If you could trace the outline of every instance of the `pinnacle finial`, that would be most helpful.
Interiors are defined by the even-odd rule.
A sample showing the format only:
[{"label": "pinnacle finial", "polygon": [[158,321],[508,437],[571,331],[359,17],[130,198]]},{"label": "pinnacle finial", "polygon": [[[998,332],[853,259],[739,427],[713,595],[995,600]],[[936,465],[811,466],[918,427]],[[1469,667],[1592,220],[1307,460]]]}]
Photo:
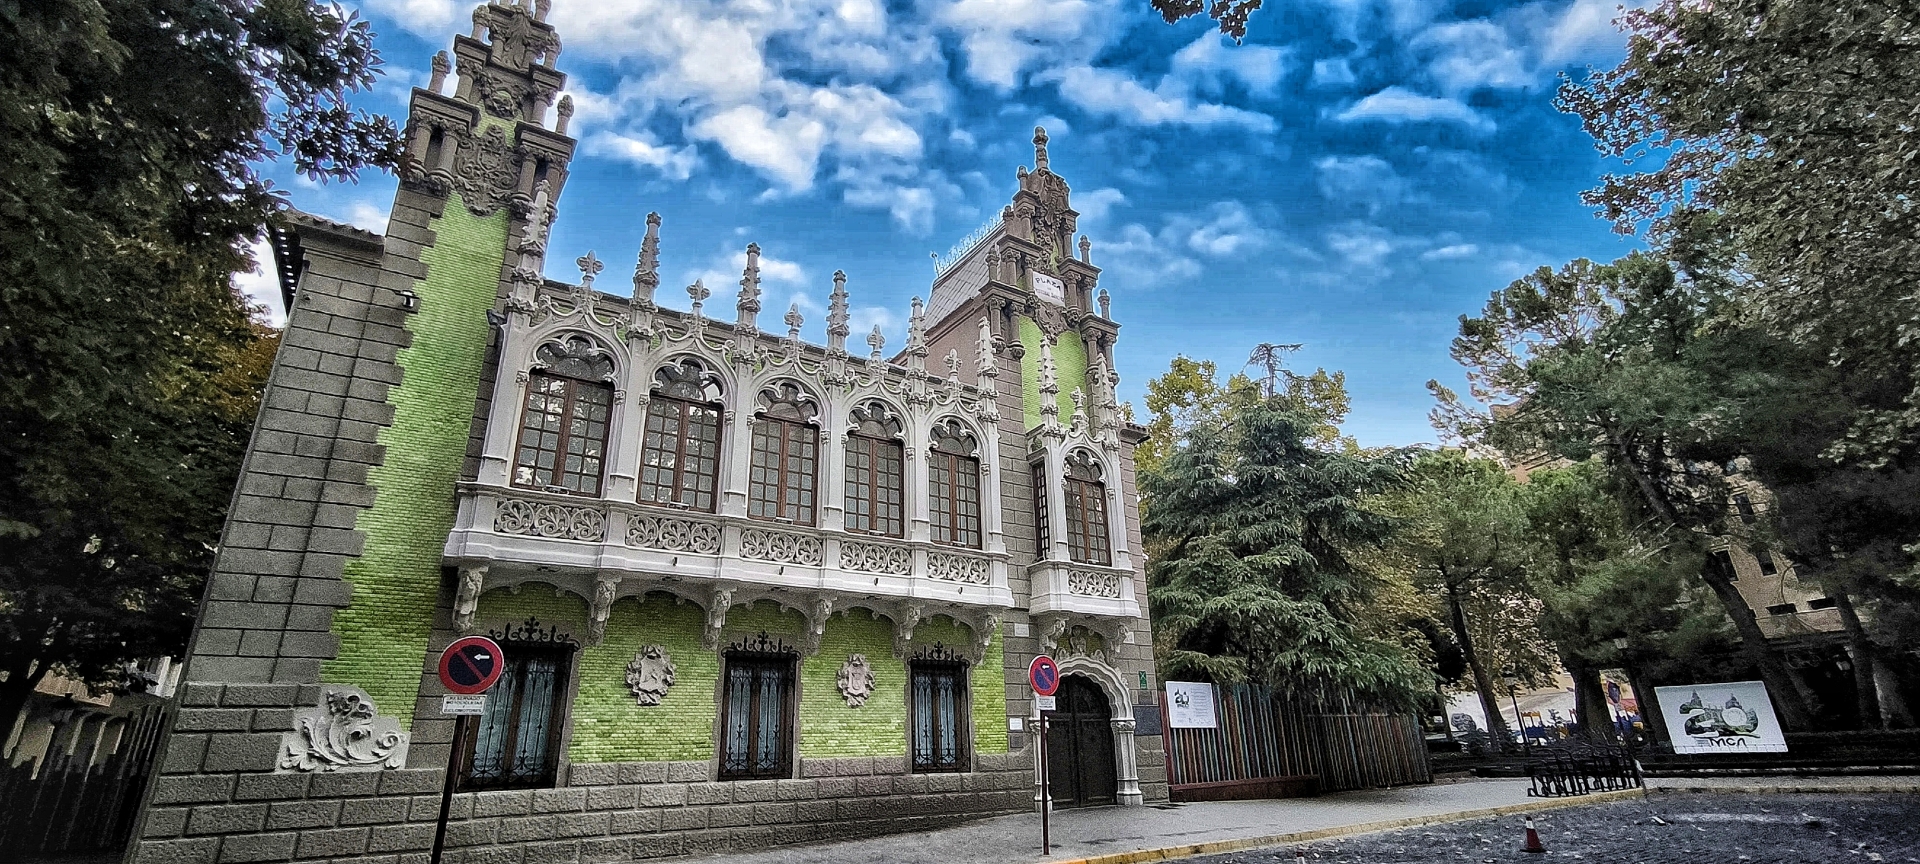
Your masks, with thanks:
[{"label": "pinnacle finial", "polygon": [[1106,288],[1101,288],[1097,296],[1097,301],[1099,308],[1099,313],[1101,318],[1111,320],[1111,298],[1109,293]]},{"label": "pinnacle finial", "polygon": [[1035,171],[1049,171],[1049,158],[1047,149],[1048,135],[1044,127],[1036,126],[1033,139],[1035,150]]},{"label": "pinnacle finial", "polygon": [[950,348],[944,360],[944,364],[948,372],[949,381],[958,382],[959,372],[962,362],[957,348]]},{"label": "pinnacle finial", "polygon": [[1078,246],[1081,262],[1090,264],[1090,256],[1091,242],[1087,235],[1083,234],[1079,237]]},{"label": "pinnacle finial", "polygon": [[784,322],[788,327],[788,338],[796,340],[799,338],[800,330],[804,323],[804,319],[799,310],[796,302],[792,304],[784,317]]},{"label": "pinnacle finial", "polygon": [[833,275],[834,286],[830,299],[828,319],[828,351],[844,353],[846,340],[850,334],[848,304],[848,296],[845,289],[846,277],[845,272],[837,269]]},{"label": "pinnacle finial", "polygon": [[659,284],[658,267],[658,230],[662,221],[658,212],[650,212],[646,218],[646,229],[633,278],[635,301],[649,305],[653,303],[653,295]]},{"label": "pinnacle finial", "polygon": [[439,96],[447,76],[451,70],[451,64],[447,52],[443,50],[433,55],[431,62],[431,75],[427,89]]},{"label": "pinnacle finial", "polygon": [[878,363],[882,358],[882,353],[885,343],[885,339],[880,326],[876,323],[866,340],[871,350],[870,359]]},{"label": "pinnacle finial", "polygon": [[571,95],[563,95],[556,108],[556,123],[553,131],[560,135],[566,135],[569,123],[575,112],[574,102]]},{"label": "pinnacle finial", "polygon": [[702,280],[696,279],[686,290],[692,302],[691,311],[696,318],[700,316],[704,301],[711,296],[711,290],[705,287]]},{"label": "pinnacle finial", "polygon": [[740,284],[737,306],[738,315],[737,325],[743,329],[755,329],[757,316],[761,309],[761,297],[759,268],[760,248],[756,243],[749,243],[746,249],[746,264]]},{"label": "pinnacle finial", "polygon": [[590,251],[576,260],[576,266],[582,271],[582,287],[590,289],[595,278],[604,268],[604,264],[598,259],[594,252]]}]

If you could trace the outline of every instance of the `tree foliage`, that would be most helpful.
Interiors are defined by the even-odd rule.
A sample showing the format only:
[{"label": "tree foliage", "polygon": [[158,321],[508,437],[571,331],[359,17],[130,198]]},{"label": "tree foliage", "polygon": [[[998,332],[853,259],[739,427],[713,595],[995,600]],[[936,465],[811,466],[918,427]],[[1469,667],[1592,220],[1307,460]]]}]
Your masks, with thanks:
[{"label": "tree foliage", "polygon": [[1218,423],[1194,424],[1160,469],[1143,476],[1143,533],[1157,553],[1149,564],[1150,594],[1160,635],[1162,675],[1229,683],[1248,680],[1297,693],[1347,695],[1405,707],[1431,692],[1432,677],[1396,639],[1369,624],[1366,606],[1376,597],[1381,583],[1357,564],[1356,556],[1385,542],[1393,530],[1391,519],[1362,506],[1363,499],[1403,483],[1406,453],[1370,456],[1330,452],[1311,445],[1317,419],[1276,398],[1257,401]]},{"label": "tree foliage", "polygon": [[256,170],[261,160],[282,157],[313,178],[352,179],[363,165],[390,166],[399,148],[392,121],[350,109],[347,94],[370,86],[379,63],[367,25],[340,8],[294,0],[101,1],[85,3],[0,3],[0,192],[0,378],[0,672],[0,717],[9,718],[35,682],[53,668],[94,683],[110,683],[121,660],[180,651],[221,524],[271,348],[230,286],[231,274],[246,264],[244,248],[277,204],[274,191]]}]

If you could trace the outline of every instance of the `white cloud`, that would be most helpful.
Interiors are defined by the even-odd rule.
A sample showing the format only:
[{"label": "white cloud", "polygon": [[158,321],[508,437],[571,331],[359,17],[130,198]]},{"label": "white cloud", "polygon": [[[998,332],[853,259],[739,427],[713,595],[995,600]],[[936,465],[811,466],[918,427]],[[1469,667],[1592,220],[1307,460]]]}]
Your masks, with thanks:
[{"label": "white cloud", "polygon": [[1162,284],[1192,280],[1204,273],[1204,260],[1225,258],[1273,246],[1278,233],[1262,224],[1255,214],[1239,200],[1219,201],[1197,212],[1166,215],[1157,230],[1136,222],[1122,227],[1115,238],[1094,245],[1094,262],[1119,277],[1129,287],[1151,288]]},{"label": "white cloud", "polygon": [[1470,243],[1457,243],[1433,249],[1423,253],[1420,258],[1427,261],[1442,260],[1453,260],[1466,258],[1476,255],[1480,251],[1478,245]]},{"label": "white cloud", "polygon": [[1186,247],[1211,257],[1224,257],[1264,246],[1270,235],[1269,231],[1257,224],[1252,214],[1245,205],[1237,201],[1224,201],[1213,204],[1205,214],[1204,220],[1187,217],[1177,217],[1169,222],[1169,230],[1186,231]]},{"label": "white cloud", "polygon": [[256,263],[252,271],[236,272],[232,278],[232,284],[246,299],[249,304],[264,307],[265,317],[276,328],[285,324],[285,314],[271,245],[264,237],[250,243],[250,253]]},{"label": "white cloud", "polygon": [[1619,55],[1627,39],[1612,23],[1622,6],[1633,10],[1650,4],[1647,0],[1574,0],[1558,18],[1552,20],[1542,33],[1535,37],[1544,66],[1558,67],[1577,61]]},{"label": "white cloud", "polygon": [[1360,204],[1372,217],[1384,209],[1418,199],[1410,181],[1399,174],[1393,165],[1375,155],[1327,156],[1315,162],[1317,185],[1323,197],[1335,202]]},{"label": "white cloud", "polygon": [[1495,123],[1456,99],[1425,96],[1396,85],[1367,96],[1337,115],[1336,119],[1345,122],[1361,122],[1370,121],[1390,123],[1431,122],[1456,123],[1476,132],[1485,133],[1493,131]]},{"label": "white cloud", "polygon": [[1318,60],[1314,63],[1311,83],[1314,88],[1337,88],[1353,84],[1357,80],[1347,57]]},{"label": "white cloud", "polygon": [[1542,81],[1526,52],[1512,44],[1505,28],[1486,20],[1475,20],[1439,25],[1428,29],[1413,40],[1410,47],[1427,61],[1427,70],[1445,92],[1460,94],[1483,88],[1507,89],[1535,87]]},{"label": "white cloud", "polygon": [[1270,95],[1286,72],[1286,50],[1274,46],[1251,44],[1231,45],[1226,36],[1209,30],[1198,39],[1179,50],[1172,56],[1170,76],[1190,80],[1205,92],[1218,93],[1226,80],[1236,80],[1256,95]]},{"label": "white cloud", "polygon": [[1087,61],[1104,44],[1108,3],[1098,3],[1087,0],[960,0],[937,14],[941,25],[959,37],[968,77],[1006,93],[1017,88],[1030,67],[1077,57]]},{"label": "white cloud", "polygon": [[1113,207],[1126,204],[1126,196],[1120,190],[1108,187],[1080,193],[1073,197],[1072,205],[1081,215],[1081,224],[1096,223],[1104,220]]},{"label": "white cloud", "polygon": [[735,160],[759,169],[792,190],[804,190],[812,187],[816,167],[827,132],[823,123],[809,117],[792,114],[775,117],[759,106],[741,105],[702,119],[689,130],[695,137],[715,141]]},{"label": "white cloud", "polygon": [[456,16],[467,8],[451,0],[363,0],[367,9],[393,19],[409,32],[432,39],[445,39],[452,30]]},{"label": "white cloud", "polygon": [[658,170],[664,177],[674,180],[686,180],[699,160],[696,148],[691,145],[674,148],[647,141],[651,136],[639,136],[600,131],[588,136],[583,144],[587,155],[618,159]]},{"label": "white cloud", "polygon": [[1386,229],[1369,223],[1346,223],[1328,229],[1323,236],[1326,246],[1345,263],[1351,267],[1362,270],[1381,269],[1388,257],[1404,245],[1398,237]]},{"label": "white cloud", "polygon": [[1110,115],[1123,121],[1141,125],[1173,124],[1199,126],[1229,125],[1239,126],[1260,132],[1271,132],[1277,126],[1272,117],[1223,104],[1193,101],[1185,83],[1169,75],[1152,91],[1122,71],[1075,65],[1047,75],[1058,80],[1060,94],[1065,100],[1090,113]]}]

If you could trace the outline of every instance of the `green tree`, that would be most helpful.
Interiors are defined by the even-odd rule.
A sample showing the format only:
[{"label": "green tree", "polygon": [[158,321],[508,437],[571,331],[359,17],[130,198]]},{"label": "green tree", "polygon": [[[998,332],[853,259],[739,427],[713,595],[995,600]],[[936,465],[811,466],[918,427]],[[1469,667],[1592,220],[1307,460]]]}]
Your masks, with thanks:
[{"label": "green tree", "polygon": [[1377,507],[1398,521],[1382,563],[1407,574],[1416,588],[1438,601],[1438,617],[1458,645],[1496,742],[1512,740],[1501,711],[1502,678],[1510,674],[1534,684],[1549,678],[1557,664],[1553,649],[1539,634],[1540,602],[1529,592],[1526,578],[1530,543],[1521,487],[1497,462],[1472,458],[1454,449],[1420,455],[1412,464],[1407,484],[1380,497]]},{"label": "green tree", "polygon": [[1356,556],[1387,541],[1393,529],[1391,519],[1362,507],[1362,499],[1403,483],[1406,454],[1362,456],[1326,451],[1311,445],[1315,419],[1275,398],[1254,403],[1219,424],[1197,424],[1187,430],[1162,468],[1142,477],[1142,491],[1149,501],[1142,529],[1155,554],[1149,565],[1149,589],[1161,642],[1161,672],[1166,677],[1196,676],[1224,684],[1247,680],[1298,693],[1353,696],[1386,704],[1410,706],[1424,700],[1432,690],[1432,675],[1399,643],[1368,623],[1368,605],[1377,595],[1381,581],[1356,564]]},{"label": "green tree", "polygon": [[1318,448],[1357,450],[1357,444],[1339,431],[1350,407],[1344,372],[1328,372],[1323,367],[1303,376],[1276,364],[1272,382],[1258,382],[1240,371],[1230,376],[1224,385],[1219,382],[1216,362],[1177,355],[1170,363],[1168,371],[1148,382],[1145,401],[1150,415],[1146,427],[1151,438],[1134,452],[1137,467],[1143,474],[1159,468],[1184,439],[1185,432],[1203,423],[1230,429],[1230,417],[1269,396],[1313,419],[1309,437]]},{"label": "green tree", "polygon": [[391,120],[350,110],[346,96],[371,84],[379,62],[366,24],[337,7],[292,0],[101,0],[87,3],[0,3],[0,190],[0,373],[0,672],[0,722],[11,722],[34,685],[55,668],[93,684],[112,684],[123,660],[181,650],[244,447],[267,351],[229,281],[277,200],[255,168],[262,159],[286,157],[309,177],[351,179],[362,165],[392,165],[399,139]]},{"label": "green tree", "polygon": [[[1463,318],[1452,356],[1467,367],[1477,400],[1504,406],[1497,415],[1472,412],[1437,383],[1429,383],[1441,400],[1436,421],[1510,454],[1545,454],[1576,461],[1599,457],[1673,549],[1701,553],[1714,538],[1740,533],[1728,520],[1729,489],[1720,466],[1740,453],[1727,425],[1749,405],[1790,388],[1768,362],[1785,345],[1753,330],[1715,326],[1727,313],[1728,300],[1720,282],[1678,278],[1668,263],[1638,253],[1605,266],[1577,260],[1557,272],[1544,268],[1492,296],[1480,318]],[[1734,624],[1744,651],[1769,685],[1786,726],[1799,730],[1810,725],[1809,695],[1765,636],[1722,561],[1707,555],[1699,574]]]}]

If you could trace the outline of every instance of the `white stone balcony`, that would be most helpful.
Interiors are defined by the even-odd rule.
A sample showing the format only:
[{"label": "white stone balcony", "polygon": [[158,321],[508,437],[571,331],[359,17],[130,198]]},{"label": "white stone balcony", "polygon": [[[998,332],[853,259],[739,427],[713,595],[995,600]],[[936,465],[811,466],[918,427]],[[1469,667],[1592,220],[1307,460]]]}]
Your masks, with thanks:
[{"label": "white stone balcony", "polygon": [[1029,609],[1036,617],[1049,614],[1058,615],[1129,619],[1140,617],[1141,613],[1135,594],[1135,575],[1131,569],[1063,561],[1045,560],[1028,565],[1027,572],[1032,585]]},{"label": "white stone balcony", "polygon": [[539,580],[582,595],[600,621],[614,599],[661,590],[707,605],[722,595],[730,605],[765,597],[822,618],[831,610],[859,606],[881,611],[897,622],[946,613],[979,629],[1013,605],[1006,555],[900,539],[876,537],[727,516],[477,484],[461,484],[456,523],[445,545],[444,560],[462,571],[462,598],[466,602],[487,589]]}]

